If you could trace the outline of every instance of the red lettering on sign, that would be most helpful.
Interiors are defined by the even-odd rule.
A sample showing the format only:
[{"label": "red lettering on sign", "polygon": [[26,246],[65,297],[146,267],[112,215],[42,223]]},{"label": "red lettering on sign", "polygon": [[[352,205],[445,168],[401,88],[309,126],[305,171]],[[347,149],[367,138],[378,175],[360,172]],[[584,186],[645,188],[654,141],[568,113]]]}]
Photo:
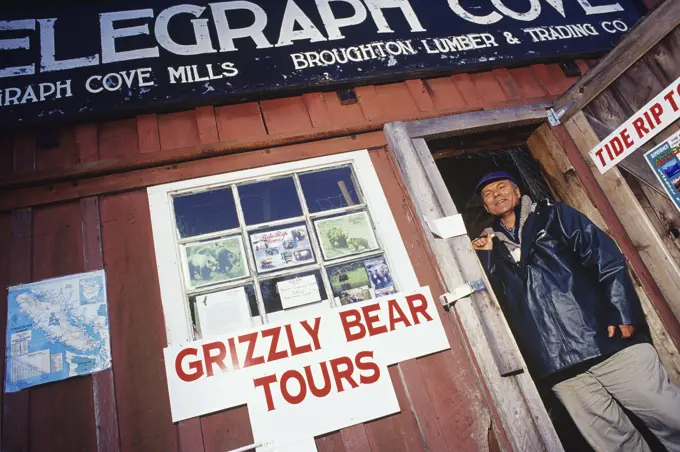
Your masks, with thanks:
[{"label": "red lettering on sign", "polygon": [[319,340],[319,331],[321,320],[320,316],[314,319],[314,325],[312,328],[305,319],[301,324],[305,330],[310,336],[313,342],[314,348],[315,350],[319,350],[321,348]]},{"label": "red lettering on sign", "polygon": [[656,128],[656,125],[654,124],[648,111],[643,112],[643,114],[646,119],[647,123],[652,131],[653,130]]},{"label": "red lettering on sign", "polygon": [[229,347],[229,351],[231,358],[232,364],[235,370],[240,369],[240,365],[238,361],[238,357],[237,354],[235,341],[233,337],[229,337],[228,340]]},{"label": "red lettering on sign", "polygon": [[[421,314],[426,321],[432,321],[433,319],[427,312],[428,303],[426,297],[421,294],[414,294],[406,297],[406,299],[414,324],[419,324],[418,314]],[[420,301],[418,305],[416,305],[416,301]]]},{"label": "red lettering on sign", "polygon": [[288,339],[290,351],[291,351],[291,356],[294,356],[312,351],[311,345],[307,344],[303,346],[298,347],[295,342],[293,334],[291,325],[285,325],[286,334]]},{"label": "red lettering on sign", "polygon": [[[305,380],[300,372],[293,370],[288,370],[282,375],[280,383],[282,395],[285,401],[293,405],[301,403],[304,399],[307,392],[307,388]],[[297,380],[300,387],[299,393],[296,395],[292,395],[288,388],[288,380],[293,379]]]},{"label": "red lettering on sign", "polygon": [[197,357],[198,349],[189,347],[181,350],[177,355],[175,361],[175,369],[177,374],[180,379],[186,382],[192,382],[202,377],[204,373],[201,360],[197,360],[189,362],[189,368],[194,371],[190,373],[185,372],[182,368],[182,363],[185,357],[190,356]]},{"label": "red lettering on sign", "polygon": [[[374,383],[379,380],[380,374],[380,369],[378,365],[373,361],[373,351],[361,351],[356,356],[356,366],[359,370],[363,370],[372,371],[372,374],[367,376],[361,374],[359,379],[361,384],[370,384]],[[362,362],[363,357],[371,359],[367,362]]]},{"label": "red lettering on sign", "polygon": [[620,135],[626,148],[628,148],[632,147],[634,143],[633,142],[631,138],[627,129],[623,129]]},{"label": "red lettering on sign", "polygon": [[660,125],[662,121],[660,120],[661,116],[663,113],[663,108],[661,104],[657,103],[652,106],[650,110],[653,117],[656,123],[656,125]]},{"label": "red lettering on sign", "polygon": [[245,334],[238,337],[239,343],[247,343],[248,345],[247,349],[246,356],[243,366],[245,368],[256,365],[263,364],[265,361],[264,356],[260,356],[256,357],[254,355],[255,347],[258,335],[257,331],[252,333]]},{"label": "red lettering on sign", "polygon": [[[363,338],[366,334],[366,327],[362,324],[360,311],[355,309],[339,312],[347,342],[351,342]],[[352,332],[352,328],[357,328],[358,332]]]},{"label": "red lettering on sign", "polygon": [[633,125],[638,136],[641,139],[647,134],[649,133],[649,130],[645,124],[644,119],[643,117],[639,117],[633,121]]},{"label": "red lettering on sign", "polygon": [[394,330],[397,323],[403,323],[407,327],[411,326],[411,324],[407,318],[405,314],[395,299],[390,299],[388,302],[389,317],[390,319],[389,328],[390,332]]},{"label": "red lettering on sign", "polygon": [[[342,381],[344,379],[349,383],[352,388],[358,387],[358,385],[352,377],[354,366],[352,360],[348,357],[339,357],[330,361],[332,371],[338,392],[342,392],[345,390]],[[341,365],[345,366],[344,370],[339,369]]]},{"label": "red lettering on sign", "polygon": [[611,143],[614,153],[617,157],[621,155],[623,153],[624,149],[623,145],[619,137],[618,136],[612,138]]},{"label": "red lettering on sign", "polygon": [[[227,351],[224,342],[211,342],[213,343],[204,344],[202,347],[207,375],[210,377],[214,375],[213,366],[216,363],[223,373],[228,370],[224,362]],[[212,351],[218,350],[217,355],[212,356]]]},{"label": "red lettering on sign", "polygon": [[664,98],[670,105],[674,112],[678,112],[678,106],[674,98],[675,94],[675,92],[671,90],[671,91],[667,93],[664,97]]},{"label": "red lettering on sign", "polygon": [[277,351],[278,344],[281,331],[281,327],[276,327],[274,328],[266,329],[261,332],[263,338],[268,337],[272,338],[270,345],[269,352],[267,358],[267,362],[270,362],[289,357],[287,350],[283,350]]},{"label": "red lettering on sign", "polygon": [[253,380],[254,385],[257,389],[257,387],[262,386],[264,390],[267,406],[268,411],[271,411],[275,409],[271,389],[271,384],[277,382],[277,377],[273,374],[262,377]]},{"label": "red lettering on sign", "polygon": [[311,366],[305,366],[304,368],[306,379],[309,383],[309,388],[311,393],[316,397],[321,398],[326,396],[330,393],[331,387],[331,383],[328,370],[328,365],[325,361],[320,363],[320,366],[323,378],[323,387],[319,388],[317,387],[311,370]]},{"label": "red lettering on sign", "polygon": [[606,143],[604,147],[604,148],[608,155],[611,161],[612,160],[614,159],[614,155],[613,155],[610,143]]},{"label": "red lettering on sign", "polygon": [[369,336],[377,335],[385,333],[389,330],[384,325],[380,326],[376,326],[380,319],[376,311],[380,311],[380,305],[377,303],[367,306],[363,306],[362,309],[368,331]]},{"label": "red lettering on sign", "polygon": [[601,164],[603,167],[606,166],[606,163],[602,154],[603,149],[601,148],[595,152],[595,154],[600,160]]}]

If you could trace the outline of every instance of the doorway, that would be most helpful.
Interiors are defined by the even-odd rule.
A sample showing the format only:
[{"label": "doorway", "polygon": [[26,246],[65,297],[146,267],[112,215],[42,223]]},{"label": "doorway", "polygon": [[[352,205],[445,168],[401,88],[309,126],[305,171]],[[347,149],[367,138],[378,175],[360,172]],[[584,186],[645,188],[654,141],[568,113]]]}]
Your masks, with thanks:
[{"label": "doorway", "polygon": [[[482,231],[491,225],[493,218],[484,208],[480,197],[473,193],[477,183],[483,175],[493,171],[500,170],[512,175],[517,182],[521,193],[529,196],[534,200],[547,198],[554,202],[555,197],[541,173],[539,165],[531,156],[526,146],[519,144],[495,148],[489,147],[481,151],[469,138],[465,140],[434,140],[428,143],[438,168],[453,200],[464,220],[470,239],[478,237]],[[544,406],[566,452],[587,452],[592,450],[578,430],[562,405],[549,388],[541,386],[540,381],[534,380]],[[459,148],[466,145],[470,146],[465,149]],[[496,295],[500,296],[500,292],[496,290]]]}]

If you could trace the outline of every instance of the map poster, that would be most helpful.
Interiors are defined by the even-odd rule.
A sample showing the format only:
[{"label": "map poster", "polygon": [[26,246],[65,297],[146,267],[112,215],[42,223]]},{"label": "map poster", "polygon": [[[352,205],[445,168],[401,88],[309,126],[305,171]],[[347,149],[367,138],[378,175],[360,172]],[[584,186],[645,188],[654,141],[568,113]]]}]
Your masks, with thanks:
[{"label": "map poster", "polygon": [[680,211],[680,131],[668,138],[668,139],[645,154],[645,158],[676,208]]},{"label": "map poster", "polygon": [[10,287],[8,298],[8,321],[7,328],[5,392],[14,392],[32,386],[105,370],[111,366],[111,359],[105,273],[103,269],[93,272],[73,275]]}]

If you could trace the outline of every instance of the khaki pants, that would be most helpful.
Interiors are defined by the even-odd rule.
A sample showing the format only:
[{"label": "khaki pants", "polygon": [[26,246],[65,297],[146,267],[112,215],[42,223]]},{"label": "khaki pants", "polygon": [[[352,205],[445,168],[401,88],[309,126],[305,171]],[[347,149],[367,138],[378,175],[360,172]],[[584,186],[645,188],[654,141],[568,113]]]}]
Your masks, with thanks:
[{"label": "khaki pants", "polygon": [[680,389],[670,381],[655,349],[649,344],[639,344],[624,349],[603,362],[592,367],[580,375],[555,385],[552,389],[563,404],[588,443],[597,451],[649,451],[650,448],[617,402],[638,416],[670,452],[680,452]]}]

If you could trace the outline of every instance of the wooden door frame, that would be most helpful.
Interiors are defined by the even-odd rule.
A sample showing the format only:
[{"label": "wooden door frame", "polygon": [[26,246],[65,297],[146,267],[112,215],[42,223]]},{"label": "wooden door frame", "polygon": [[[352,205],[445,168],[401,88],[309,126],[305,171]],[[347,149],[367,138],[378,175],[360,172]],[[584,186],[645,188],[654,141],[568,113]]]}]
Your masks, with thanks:
[{"label": "wooden door frame", "polygon": [[[442,286],[451,291],[467,282],[481,279],[490,285],[467,236],[446,239],[436,239],[425,222],[425,216],[437,218],[458,214],[457,210],[425,140],[508,129],[535,124],[536,128],[527,142],[530,152],[550,181],[559,198],[586,214],[601,228],[613,236],[630,262],[632,271],[638,278],[634,282],[646,313],[658,351],[672,379],[680,380],[680,335],[664,311],[665,301],[657,296],[658,291],[630,238],[610,205],[605,206],[606,198],[599,199],[593,184],[602,191],[587,166],[568,151],[562,128],[553,129],[547,123],[549,104],[537,104],[460,114],[414,121],[387,123],[384,128],[389,150],[395,161],[415,209],[426,241],[439,267]],[[519,351],[492,290],[474,293],[458,301],[452,311],[461,324],[503,427],[514,450],[562,450],[562,446]],[[633,196],[630,202],[638,202]]]},{"label": "wooden door frame", "polygon": [[[438,218],[457,214],[457,210],[427,145],[425,139],[440,138],[536,124],[537,128],[547,117],[547,103],[460,114],[408,122],[395,122],[386,124],[384,129],[389,151],[393,157],[411,199],[426,241],[438,265],[442,286],[451,291],[469,281],[482,280],[490,287],[488,280],[467,237],[463,236],[444,240],[434,238],[425,221],[425,216]],[[500,421],[513,449],[517,451],[536,450],[562,451],[563,448],[519,350],[493,292],[489,290],[474,293],[458,301],[451,312],[458,320],[467,338]]]}]

